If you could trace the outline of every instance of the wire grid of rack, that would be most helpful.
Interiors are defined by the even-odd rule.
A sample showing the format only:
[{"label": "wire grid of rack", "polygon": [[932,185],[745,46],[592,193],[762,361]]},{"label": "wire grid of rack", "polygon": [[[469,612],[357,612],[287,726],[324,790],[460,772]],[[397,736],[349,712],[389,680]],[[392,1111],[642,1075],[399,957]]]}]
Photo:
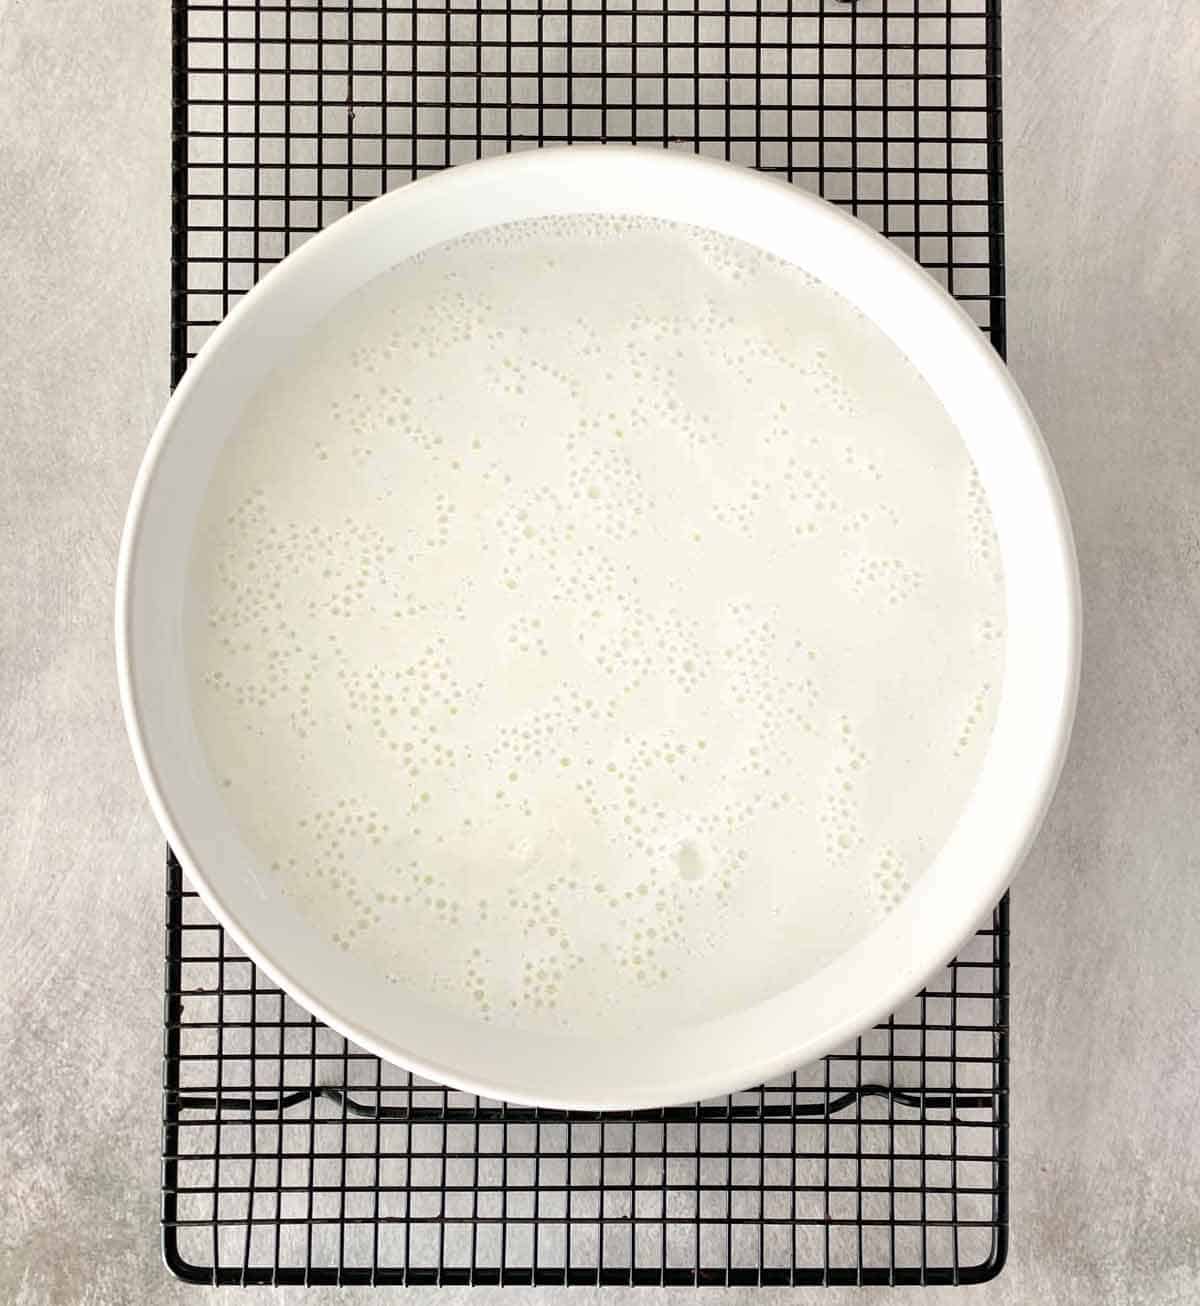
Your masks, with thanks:
[{"label": "wire grid of rack", "polygon": [[[178,1277],[208,1283],[746,1284],[971,1283],[996,1275],[1006,1259],[1008,1212],[1008,902],[947,969],[887,1022],[817,1064],[750,1092],[700,1104],[639,1113],[570,1114],[487,1101],[417,1079],[361,1051],[313,1019],[262,976],[213,921],[168,855],[162,1221],[164,1259]],[[229,307],[274,263],[354,205],[431,171],[489,154],[567,141],[621,141],[696,151],[772,171],[850,208],[919,260],[960,300],[1002,353],[1005,337],[998,0],[702,0],[699,5],[671,0],[449,0],[178,0],[174,3],[172,368],[174,381]]]}]

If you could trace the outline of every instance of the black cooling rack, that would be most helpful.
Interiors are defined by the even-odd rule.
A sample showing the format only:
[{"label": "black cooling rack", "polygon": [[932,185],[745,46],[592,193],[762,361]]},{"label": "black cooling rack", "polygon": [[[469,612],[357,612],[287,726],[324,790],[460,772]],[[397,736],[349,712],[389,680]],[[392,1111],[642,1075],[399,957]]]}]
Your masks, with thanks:
[{"label": "black cooling rack", "polygon": [[[670,1110],[599,1115],[536,1110],[478,1099],[395,1071],[319,1024],[258,973],[212,920],[168,856],[162,1222],[165,1262],[178,1277],[204,1283],[614,1284],[755,1285],[978,1282],[998,1274],[1007,1253],[1008,918],[1006,901],[951,966],[887,1022],[823,1061],[748,1093]],[[449,0],[177,0],[174,5],[172,370],[175,381],[216,323],[264,271],[330,221],[382,191],[462,160],[543,144],[611,140],[696,151],[772,171],[852,209],[923,263],[961,300],[1001,352],[1005,340],[998,0],[735,0],[731,3],[623,0]]]}]

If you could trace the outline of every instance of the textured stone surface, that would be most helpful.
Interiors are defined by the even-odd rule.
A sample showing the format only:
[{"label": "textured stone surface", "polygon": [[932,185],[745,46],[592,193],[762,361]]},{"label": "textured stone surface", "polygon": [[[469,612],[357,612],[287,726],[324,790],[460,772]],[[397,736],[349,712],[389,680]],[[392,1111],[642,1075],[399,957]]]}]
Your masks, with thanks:
[{"label": "textured stone surface", "polygon": [[[1073,512],[1084,581],[1087,635],[1082,698],[1073,753],[1049,822],[1014,892],[1013,1251],[1006,1274],[968,1299],[994,1303],[1190,1303],[1200,1298],[1200,1114],[1198,1107],[1200,883],[1193,810],[1200,783],[1200,714],[1194,692],[1200,593],[1200,371],[1200,256],[1195,71],[1200,65],[1200,19],[1188,0],[1007,0],[1005,32],[1011,360],[1052,446]],[[6,491],[0,503],[0,876],[0,1301],[20,1303],[243,1300],[173,1284],[159,1265],[157,1245],[161,887],[160,839],[142,802],[121,729],[112,672],[111,595],[118,531],[135,467],[166,392],[169,18],[160,0],[0,0],[0,448]],[[666,1294],[572,1291],[572,1302],[665,1300]],[[271,1300],[319,1303],[334,1293],[294,1291]],[[816,1301],[874,1300],[874,1293],[812,1293]],[[471,1302],[515,1301],[515,1294],[475,1290]],[[408,1296],[445,1304],[455,1293],[412,1290]]]}]

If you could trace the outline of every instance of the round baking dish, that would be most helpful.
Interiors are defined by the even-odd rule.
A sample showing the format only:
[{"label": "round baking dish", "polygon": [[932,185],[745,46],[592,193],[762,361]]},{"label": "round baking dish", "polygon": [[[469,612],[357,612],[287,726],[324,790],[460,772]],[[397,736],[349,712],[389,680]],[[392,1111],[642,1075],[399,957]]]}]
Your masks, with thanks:
[{"label": "round baking dish", "polygon": [[[816,197],[746,170],[680,153],[622,147],[573,147],[528,152],[455,168],[379,198],[338,222],[286,259],[245,296],[207,342],[169,402],[137,478],[121,549],[117,595],[117,658],[123,709],[138,768],[159,823],[206,904],[250,957],[316,1016],[374,1053],[432,1079],[495,1098],[567,1108],[651,1108],[748,1087],[821,1055],[892,1010],[953,954],[1001,895],[1036,834],[1062,766],[1074,707],[1079,651],[1077,572],[1068,521],[1052,465],[1031,415],[1004,367],[976,325],[923,270],[873,231]],[[975,790],[950,838],[904,901],[860,942],[810,978],[752,1007],[678,1028],[597,1040],[495,1028],[425,1004],[317,934],[255,862],[224,806],[191,717],[184,640],[186,578],[196,519],[219,452],[249,398],[298,341],[345,297],[411,254],[475,230],[527,218],[576,213],[624,213],[702,225],[802,266],[848,299],[906,353],[955,422],[973,458],[990,504],[1004,567],[1007,614],[1006,667],[993,735]]]}]

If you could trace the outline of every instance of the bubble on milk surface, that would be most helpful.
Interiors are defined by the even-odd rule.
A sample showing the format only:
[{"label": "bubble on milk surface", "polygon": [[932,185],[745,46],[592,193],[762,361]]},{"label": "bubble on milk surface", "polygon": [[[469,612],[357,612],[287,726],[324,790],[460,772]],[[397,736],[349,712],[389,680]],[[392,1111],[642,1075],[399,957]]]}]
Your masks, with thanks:
[{"label": "bubble on milk surface", "polygon": [[895,910],[953,828],[985,754],[1003,673],[1004,613],[1000,556],[982,484],[952,423],[906,358],[840,297],[805,271],[718,233],[636,217],[584,215],[514,223],[435,247],[391,270],[338,307],[254,397],[209,486],[194,551],[191,661],[195,714],[223,800],[278,885],[338,948],[431,1002],[494,1025],[587,1031],[703,1018],[766,998],[811,974]]}]

